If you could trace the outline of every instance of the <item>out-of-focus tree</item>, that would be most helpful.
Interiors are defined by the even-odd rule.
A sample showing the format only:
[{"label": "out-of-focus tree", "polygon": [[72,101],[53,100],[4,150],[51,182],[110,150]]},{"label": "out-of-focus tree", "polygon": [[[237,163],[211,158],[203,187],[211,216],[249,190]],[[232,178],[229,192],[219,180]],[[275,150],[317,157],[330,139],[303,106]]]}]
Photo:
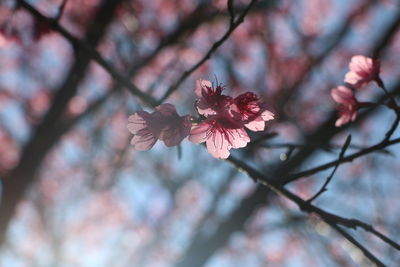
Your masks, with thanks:
[{"label": "out-of-focus tree", "polygon": [[[253,0],[3,0],[0,4],[0,167],[1,189],[0,216],[0,266],[363,266],[373,264],[379,266],[396,266],[400,260],[399,206],[398,152],[400,111],[397,101],[400,91],[400,6],[396,0],[321,1]],[[226,109],[228,119],[242,120],[240,126],[230,126],[228,133],[239,134],[243,139],[234,144],[227,159],[217,159],[208,153],[211,148],[185,140],[177,146],[166,147],[180,142],[181,138],[168,134],[174,131],[186,138],[191,128],[172,128],[157,133],[160,140],[148,151],[136,151],[131,144],[132,135],[127,129],[128,117],[151,124],[150,133],[168,123],[193,123],[191,141],[198,126],[221,124],[222,119],[213,113],[217,109],[196,88],[196,80],[210,87],[207,80],[233,98],[217,98],[219,113]],[[259,105],[270,117],[261,119],[262,131],[256,131],[248,124],[262,113],[250,119],[243,109],[254,107],[246,102],[256,94]],[[173,104],[179,114],[189,114],[190,118],[177,116],[166,103]],[[138,137],[140,129],[128,127]],[[245,98],[236,97],[246,92],[253,92]]]}]

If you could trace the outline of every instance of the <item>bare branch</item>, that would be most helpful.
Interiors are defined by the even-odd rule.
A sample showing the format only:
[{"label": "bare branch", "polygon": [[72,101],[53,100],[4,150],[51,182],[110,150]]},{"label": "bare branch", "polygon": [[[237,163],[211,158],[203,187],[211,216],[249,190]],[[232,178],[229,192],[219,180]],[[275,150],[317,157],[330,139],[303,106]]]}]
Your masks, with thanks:
[{"label": "bare branch", "polygon": [[[34,131],[33,135],[22,151],[19,164],[2,179],[2,187],[3,191],[2,200],[0,203],[0,245],[4,242],[6,235],[7,228],[16,208],[18,203],[24,195],[25,191],[35,180],[39,167],[48,151],[53,147],[60,137],[55,129],[69,101],[76,93],[78,89],[78,85],[85,73],[90,62],[90,58],[81,50],[77,50],[76,59],[68,74],[64,82],[57,91],[51,106],[41,122]],[[108,24],[113,18],[114,12],[122,0],[114,1],[103,1],[94,19],[86,33],[87,47],[91,46],[96,47],[100,41]],[[45,17],[24,1],[18,1],[19,4],[30,11],[36,14],[38,19],[48,22],[52,20]],[[59,25],[55,23],[51,25]]]},{"label": "bare branch", "polygon": [[118,73],[98,52],[85,42],[77,38],[71,34],[61,26],[57,22],[52,19],[48,18],[35,9],[32,5],[22,0],[19,0],[19,4],[28,11],[39,20],[47,24],[52,29],[58,32],[72,44],[72,45],[81,49],[92,59],[105,69],[118,83],[125,87],[134,95],[138,97],[147,105],[151,107],[156,106],[156,100],[150,96],[144,93],[139,89],[127,78]]},{"label": "bare branch", "polygon": [[234,0],[228,0],[227,4],[228,10],[230,17],[230,25],[232,25],[233,24],[235,19],[234,6],[233,4]]},{"label": "bare branch", "polygon": [[367,249],[360,243],[356,240],[349,234],[339,226],[335,224],[328,224],[332,227],[349,241],[355,246],[362,251],[363,254],[369,259],[377,265],[375,266],[387,266],[384,264],[377,258]]},{"label": "bare branch", "polygon": [[208,60],[211,56],[229,37],[236,28],[243,22],[245,17],[251,8],[257,0],[252,0],[250,3],[239,16],[236,21],[232,21],[227,31],[219,40],[215,42],[203,58],[191,68],[183,73],[181,77],[171,86],[167,89],[166,93],[162,96],[158,102],[159,105],[164,102],[174,91],[178,89],[178,88],[192,73]]},{"label": "bare branch", "polygon": [[333,177],[340,164],[340,160],[343,159],[344,154],[348,147],[349,147],[351,140],[351,135],[349,135],[346,140],[342,148],[338,158],[337,163],[334,168],[330,175],[328,177],[323,185],[319,191],[312,197],[307,201],[310,203],[314,200],[320,195],[327,190],[327,186]]},{"label": "bare branch", "polygon": [[392,145],[400,142],[400,138],[397,138],[390,141],[385,142],[383,143],[381,142],[368,148],[362,150],[358,152],[352,154],[348,156],[344,157],[340,160],[335,160],[330,162],[311,169],[292,174],[287,176],[288,177],[283,178],[283,183],[289,183],[300,178],[305,177],[335,166],[337,164],[341,164],[346,162],[350,162],[359,157],[362,156],[375,152]]},{"label": "bare branch", "polygon": [[68,0],[62,0],[62,1],[59,7],[57,14],[54,19],[55,21],[59,21],[60,20],[62,16],[66,5]]},{"label": "bare branch", "polygon": [[386,266],[368,250],[365,248],[346,232],[339,228],[337,224],[343,224],[342,221],[343,221],[341,217],[328,213],[295,195],[273,180],[271,178],[267,177],[243,162],[233,157],[229,157],[227,160],[239,169],[247,173],[249,177],[258,183],[283,196],[297,204],[299,208],[303,211],[310,213],[314,213],[318,215],[321,219],[332,227],[336,230],[345,238],[361,250],[365,257],[378,266]]}]

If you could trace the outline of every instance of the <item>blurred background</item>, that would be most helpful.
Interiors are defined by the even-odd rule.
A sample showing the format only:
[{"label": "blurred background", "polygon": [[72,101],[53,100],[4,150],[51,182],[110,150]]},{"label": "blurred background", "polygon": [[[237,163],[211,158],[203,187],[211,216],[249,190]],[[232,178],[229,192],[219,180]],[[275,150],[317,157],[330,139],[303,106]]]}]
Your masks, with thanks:
[{"label": "blurred background", "polygon": [[[348,127],[335,128],[336,108],[330,94],[331,89],[342,84],[351,56],[359,54],[381,58],[381,76],[390,91],[400,94],[400,5],[396,0],[297,0],[259,0],[250,8],[244,20],[212,55],[189,75],[182,76],[203,58],[216,42],[230,29],[232,12],[238,19],[251,2],[247,0],[234,0],[230,9],[226,0],[10,0],[1,0],[0,5],[0,177],[2,181],[0,211],[0,266],[8,266],[346,266],[367,266],[371,264],[361,252],[319,219],[302,212],[293,203],[257,185],[245,174],[227,162],[213,158],[203,146],[184,141],[179,147],[166,148],[160,141],[148,152],[135,152],[129,142],[132,137],[126,128],[128,116],[140,109],[151,111],[146,96],[161,100],[170,87],[174,89],[164,102],[175,104],[179,114],[195,115],[195,80],[201,78],[224,83],[227,93],[235,96],[247,91],[256,92],[276,115],[276,120],[267,123],[265,132],[252,133],[252,142],[244,149],[231,151],[235,157],[268,174],[285,174],[282,169],[292,172],[305,170],[336,159],[348,134],[353,135],[348,154],[381,141],[396,116],[391,110],[380,107],[368,110]],[[395,240],[400,240],[399,221],[400,212],[398,144],[340,166],[328,188],[315,202],[317,206],[341,216],[360,219],[372,225]],[[389,266],[396,266],[400,260],[399,252],[363,230],[350,230],[350,234]],[[328,169],[289,184],[288,189],[306,199],[315,194],[332,170]],[[378,102],[384,94],[372,83],[358,93],[360,101]],[[292,156],[307,151],[302,158],[291,161]],[[127,88],[126,81],[130,81],[136,88]]]}]

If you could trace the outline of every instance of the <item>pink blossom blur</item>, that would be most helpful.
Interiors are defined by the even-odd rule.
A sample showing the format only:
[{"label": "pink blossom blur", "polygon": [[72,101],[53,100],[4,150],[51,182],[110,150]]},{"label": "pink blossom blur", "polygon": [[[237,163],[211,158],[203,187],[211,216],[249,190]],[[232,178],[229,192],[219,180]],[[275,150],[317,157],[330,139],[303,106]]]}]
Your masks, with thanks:
[{"label": "pink blossom blur", "polygon": [[360,104],[355,97],[354,93],[350,88],[343,86],[339,86],[331,90],[331,95],[334,100],[339,104],[339,118],[336,122],[334,126],[339,127],[351,121],[355,120],[357,116],[357,112],[360,107]]},{"label": "pink blossom blur", "polygon": [[191,127],[190,117],[188,115],[182,116],[178,115],[175,108],[172,104],[163,104],[158,106],[152,114],[145,111],[139,111],[130,116],[128,119],[127,129],[134,135],[131,142],[135,149],[140,151],[152,149],[157,140],[162,140],[167,147],[175,146],[181,143],[183,139],[189,135]]},{"label": "pink blossom blur", "polygon": [[352,56],[351,62],[349,63],[349,67],[350,71],[345,75],[345,82],[351,85],[357,89],[365,85],[371,81],[376,81],[379,85],[380,81],[379,75],[380,69],[380,64],[379,60],[375,60],[371,58],[362,55]]}]

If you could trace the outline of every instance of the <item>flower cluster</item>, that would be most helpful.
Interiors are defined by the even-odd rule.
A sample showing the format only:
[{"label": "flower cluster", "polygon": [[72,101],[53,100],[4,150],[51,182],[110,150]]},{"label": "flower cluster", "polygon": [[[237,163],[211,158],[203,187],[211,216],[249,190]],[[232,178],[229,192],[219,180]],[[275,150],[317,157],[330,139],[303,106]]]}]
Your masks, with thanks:
[{"label": "flower cluster", "polygon": [[222,94],[223,89],[222,85],[218,85],[215,89],[210,82],[205,80],[198,80],[196,86],[195,94],[199,97],[196,103],[196,108],[199,114],[205,117],[203,121],[193,127],[190,135],[189,140],[195,143],[199,143],[206,142],[207,149],[210,154],[217,158],[227,158],[230,154],[229,150],[232,148],[238,148],[245,147],[250,140],[245,128],[254,131],[263,131],[265,127],[265,122],[274,119],[273,113],[266,109],[265,104],[259,101],[257,95],[251,92],[247,92],[235,98]]},{"label": "flower cluster", "polygon": [[216,158],[224,159],[230,156],[230,148],[240,148],[245,147],[250,140],[245,128],[252,131],[263,131],[265,127],[265,122],[273,119],[274,115],[271,111],[267,110],[266,105],[260,101],[257,95],[251,92],[247,92],[234,98],[223,94],[224,87],[220,84],[214,87],[210,81],[204,80],[197,80],[195,92],[198,98],[195,103],[196,110],[200,116],[196,123],[189,115],[179,116],[176,111],[174,106],[170,104],[163,104],[157,107],[154,113],[142,111],[137,112],[129,117],[127,129],[135,135],[130,143],[134,145],[136,150],[147,150],[151,148],[157,140],[161,140],[168,146],[178,145],[185,137],[189,136],[190,141],[197,144],[205,142],[209,153]]},{"label": "flower cluster", "polygon": [[338,127],[356,119],[358,111],[361,107],[367,106],[367,103],[359,102],[356,98],[354,92],[374,80],[380,87],[384,86],[379,76],[380,70],[380,62],[371,58],[360,55],[352,57],[349,67],[350,71],[345,76],[344,82],[348,84],[348,86],[339,86],[331,90],[331,96],[339,105],[339,118],[334,125]]}]

